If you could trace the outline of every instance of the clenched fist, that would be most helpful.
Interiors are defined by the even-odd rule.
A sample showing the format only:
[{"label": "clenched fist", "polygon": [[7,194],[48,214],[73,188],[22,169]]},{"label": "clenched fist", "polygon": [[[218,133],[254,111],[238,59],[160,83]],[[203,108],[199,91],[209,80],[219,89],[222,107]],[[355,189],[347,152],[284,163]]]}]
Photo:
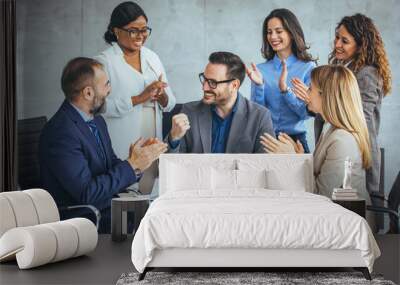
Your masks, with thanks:
[{"label": "clenched fist", "polygon": [[181,139],[186,133],[190,128],[190,123],[188,118],[186,114],[182,113],[173,116],[172,121],[172,127],[170,133],[170,138],[172,141]]}]

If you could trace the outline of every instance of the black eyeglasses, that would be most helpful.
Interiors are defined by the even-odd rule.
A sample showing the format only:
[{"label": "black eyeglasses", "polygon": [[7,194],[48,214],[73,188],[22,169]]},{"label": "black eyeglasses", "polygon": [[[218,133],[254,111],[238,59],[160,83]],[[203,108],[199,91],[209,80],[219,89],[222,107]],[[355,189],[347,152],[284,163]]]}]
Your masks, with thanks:
[{"label": "black eyeglasses", "polygon": [[227,80],[217,81],[213,79],[209,79],[204,76],[204,73],[200,73],[199,76],[200,81],[203,86],[206,81],[211,89],[216,89],[218,85],[219,84],[223,83],[227,83],[235,80],[235,78],[229,79]]},{"label": "black eyeglasses", "polygon": [[128,33],[129,37],[131,38],[135,38],[139,36],[140,33],[143,36],[150,36],[152,29],[149,27],[147,27],[143,29],[130,29],[118,28]]}]

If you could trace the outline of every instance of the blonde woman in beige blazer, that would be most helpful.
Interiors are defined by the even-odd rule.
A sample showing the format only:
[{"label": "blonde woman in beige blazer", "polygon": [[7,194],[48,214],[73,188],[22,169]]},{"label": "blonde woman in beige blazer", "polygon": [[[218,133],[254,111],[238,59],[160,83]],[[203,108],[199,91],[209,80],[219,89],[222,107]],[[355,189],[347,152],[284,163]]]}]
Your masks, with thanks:
[{"label": "blonde woman in beige blazer", "polygon": [[[371,155],[368,131],[363,112],[360,93],[355,76],[348,68],[338,65],[326,65],[315,68],[311,74],[311,87],[308,92],[310,99],[308,108],[312,111],[321,115],[327,123],[324,127],[323,132],[318,141],[314,153],[315,192],[331,198],[333,190],[342,186],[344,175],[344,162],[346,157],[350,157],[353,163],[351,182],[352,187],[358,191],[358,195],[370,203],[370,198],[365,185],[365,170],[371,165]],[[280,134],[277,140],[267,134],[261,137],[261,142],[264,146],[266,152],[279,153],[295,152],[304,153],[301,143],[292,141],[286,134]]]},{"label": "blonde woman in beige blazer", "polygon": [[359,196],[366,200],[370,204],[370,197],[366,190],[365,177],[365,170],[362,165],[362,156],[357,141],[351,133],[343,129],[337,128],[326,122],[321,136],[316,146],[314,153],[314,168],[315,184],[314,189],[319,192],[316,193],[329,197],[332,197],[333,189],[342,186],[344,175],[344,162],[348,156],[353,163],[351,182],[352,188],[357,189]]}]

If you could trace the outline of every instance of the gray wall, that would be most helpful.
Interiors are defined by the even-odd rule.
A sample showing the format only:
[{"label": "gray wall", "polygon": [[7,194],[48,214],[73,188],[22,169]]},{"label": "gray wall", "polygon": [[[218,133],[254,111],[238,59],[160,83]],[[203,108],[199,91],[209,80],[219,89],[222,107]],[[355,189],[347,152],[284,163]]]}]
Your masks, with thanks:
[{"label": "gray wall", "polygon": [[[383,102],[380,142],[386,150],[386,189],[391,185],[400,167],[400,133],[397,128],[400,123],[399,69],[400,61],[399,51],[400,43],[399,22],[400,0],[339,0],[335,1],[307,0],[282,0],[278,1],[258,0],[245,1],[241,0],[143,0],[137,1],[146,12],[153,32],[147,43],[160,57],[164,64],[172,87],[179,103],[201,99],[201,88],[197,75],[206,65],[208,56],[212,51],[227,50],[239,54],[246,63],[263,61],[260,53],[262,21],[272,9],[283,7],[291,9],[298,17],[302,25],[313,55],[319,57],[319,64],[325,64],[332,45],[336,23],[345,15],[361,12],[373,18],[382,34],[393,72],[393,93]],[[22,118],[43,115],[50,117],[54,114],[63,99],[59,81],[62,69],[68,60],[77,56],[94,56],[107,47],[102,38],[112,10],[121,1],[97,0],[17,0],[17,41],[18,117]],[[249,80],[247,79],[241,90],[245,96],[249,96]],[[309,120],[309,138],[313,145],[312,120]]]}]

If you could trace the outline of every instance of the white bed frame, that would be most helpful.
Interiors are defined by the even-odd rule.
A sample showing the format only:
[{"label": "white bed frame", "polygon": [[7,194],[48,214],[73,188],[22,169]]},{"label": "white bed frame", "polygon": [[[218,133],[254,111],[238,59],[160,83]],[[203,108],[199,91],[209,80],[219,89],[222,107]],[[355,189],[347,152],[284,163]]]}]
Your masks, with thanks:
[{"label": "white bed frame", "polygon": [[[157,249],[154,253],[153,258],[139,277],[141,281],[147,272],[155,268],[186,268],[191,267],[202,268],[238,268],[241,272],[245,268],[294,268],[299,267],[336,268],[351,267],[362,272],[367,280],[372,280],[365,262],[362,258],[360,250],[339,250],[317,249],[250,249],[246,248],[240,249],[236,248],[216,249],[171,248],[169,249]],[[200,163],[206,159],[210,165],[214,160],[225,159],[266,159],[266,155],[273,162],[282,159],[304,160],[305,164],[304,175],[308,178],[309,184],[308,191],[313,192],[313,156],[308,154],[302,155],[282,155],[260,154],[226,154],[222,155],[208,154],[197,155],[193,154],[167,154],[160,157],[160,163],[159,167],[160,171],[159,190],[160,196],[167,191],[163,186],[167,178],[167,169],[169,160],[177,162],[183,159],[189,159],[193,164]]]},{"label": "white bed frame", "polygon": [[343,250],[309,249],[240,249],[236,248],[226,249],[217,249],[213,248],[207,249],[193,249],[173,248],[171,249],[155,250],[153,259],[147,267],[241,267],[239,268],[248,267],[365,267],[365,263],[359,250]]}]

